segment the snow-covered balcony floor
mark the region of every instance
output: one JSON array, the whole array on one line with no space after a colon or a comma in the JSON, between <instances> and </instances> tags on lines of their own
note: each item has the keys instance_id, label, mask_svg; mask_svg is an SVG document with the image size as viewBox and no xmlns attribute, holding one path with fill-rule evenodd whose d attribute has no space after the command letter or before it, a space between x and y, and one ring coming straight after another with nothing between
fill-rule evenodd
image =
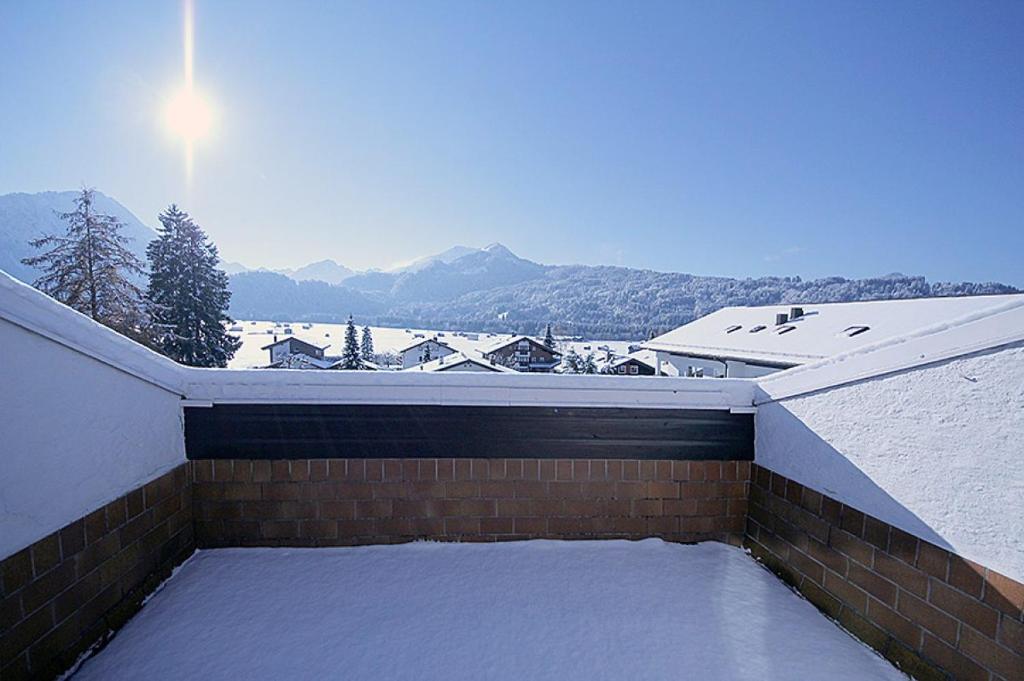
<instances>
[{"instance_id":1,"label":"snow-covered balcony floor","mask_svg":"<svg viewBox=\"0 0 1024 681\"><path fill-rule=\"evenodd\" d=\"M103 650L80 669L74 681L90 679L555 679L836 680L907 679L881 658L844 632L738 549L714 543L687 546L650 541L537 541L491 544L417 544L330 549L225 549L198 552Z\"/></svg>"}]
</instances>

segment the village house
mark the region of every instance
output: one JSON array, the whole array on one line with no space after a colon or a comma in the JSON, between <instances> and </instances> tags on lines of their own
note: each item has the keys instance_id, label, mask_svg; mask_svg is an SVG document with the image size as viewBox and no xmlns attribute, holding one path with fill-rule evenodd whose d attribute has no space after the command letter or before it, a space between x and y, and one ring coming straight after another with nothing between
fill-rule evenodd
<instances>
[{"instance_id":1,"label":"village house","mask_svg":"<svg viewBox=\"0 0 1024 681\"><path fill-rule=\"evenodd\" d=\"M398 353L401 359L401 369L407 369L454 353L455 350L435 337L421 339L399 350Z\"/></svg>"},{"instance_id":2,"label":"village house","mask_svg":"<svg viewBox=\"0 0 1024 681\"><path fill-rule=\"evenodd\" d=\"M405 371L448 372L479 372L483 373L498 372L514 373L514 370L483 358L471 356L461 352L456 352L404 370Z\"/></svg>"},{"instance_id":3,"label":"village house","mask_svg":"<svg viewBox=\"0 0 1024 681\"><path fill-rule=\"evenodd\" d=\"M292 355L302 355L323 362L325 358L325 351L329 346L318 346L293 336L278 340L275 335L273 343L263 346L261 350L268 350L270 354L270 362L268 366L273 367Z\"/></svg>"},{"instance_id":4,"label":"village house","mask_svg":"<svg viewBox=\"0 0 1024 681\"><path fill-rule=\"evenodd\" d=\"M521 372L540 373L551 373L561 360L561 353L544 345L540 342L525 336L517 336L498 342L479 351L488 360Z\"/></svg>"},{"instance_id":5,"label":"village house","mask_svg":"<svg viewBox=\"0 0 1024 681\"><path fill-rule=\"evenodd\" d=\"M654 359L644 356L652 353L644 353L640 353L623 356L614 356L608 361L604 365L601 369L601 373L612 375L643 376L652 376L656 374L656 369L654 365Z\"/></svg>"},{"instance_id":6,"label":"village house","mask_svg":"<svg viewBox=\"0 0 1024 681\"><path fill-rule=\"evenodd\" d=\"M648 341L641 346L656 353L656 374L663 375L726 377L758 377L872 345L882 340L953 321L1024 300L1024 295L992 295L936 298L906 299L818 304L726 307Z\"/></svg>"}]
</instances>

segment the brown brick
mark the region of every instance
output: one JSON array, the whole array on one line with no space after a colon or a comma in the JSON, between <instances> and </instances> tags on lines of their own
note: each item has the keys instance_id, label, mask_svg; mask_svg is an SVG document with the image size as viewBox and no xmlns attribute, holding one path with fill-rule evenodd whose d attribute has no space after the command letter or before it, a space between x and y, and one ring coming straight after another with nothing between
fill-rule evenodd
<instances>
[{"instance_id":1,"label":"brown brick","mask_svg":"<svg viewBox=\"0 0 1024 681\"><path fill-rule=\"evenodd\" d=\"M57 533L53 533L39 540L30 546L31 552L33 575L38 577L53 568L60 563L61 559L59 535Z\"/></svg>"},{"instance_id":2,"label":"brown brick","mask_svg":"<svg viewBox=\"0 0 1024 681\"><path fill-rule=\"evenodd\" d=\"M820 515L823 494L804 486L800 503L800 507L815 515Z\"/></svg>"},{"instance_id":3,"label":"brown brick","mask_svg":"<svg viewBox=\"0 0 1024 681\"><path fill-rule=\"evenodd\" d=\"M637 460L622 460L622 480L627 481L636 481L640 479L640 462Z\"/></svg>"},{"instance_id":4,"label":"brown brick","mask_svg":"<svg viewBox=\"0 0 1024 681\"><path fill-rule=\"evenodd\" d=\"M807 555L800 551L792 548L789 553L789 561L793 567L816 584L822 585L824 580L824 572L825 568L819 563Z\"/></svg>"},{"instance_id":5,"label":"brown brick","mask_svg":"<svg viewBox=\"0 0 1024 681\"><path fill-rule=\"evenodd\" d=\"M845 578L829 570L825 570L824 588L848 606L861 613L866 612L867 602L867 594L862 590L850 582Z\"/></svg>"},{"instance_id":6,"label":"brown brick","mask_svg":"<svg viewBox=\"0 0 1024 681\"><path fill-rule=\"evenodd\" d=\"M833 528L829 537L829 546L847 557L866 566L871 566L874 552L873 546L843 531Z\"/></svg>"},{"instance_id":7,"label":"brown brick","mask_svg":"<svg viewBox=\"0 0 1024 681\"><path fill-rule=\"evenodd\" d=\"M949 553L945 550L934 545L923 541L919 541L918 552L917 567L932 576L945 581L948 575Z\"/></svg>"},{"instance_id":8,"label":"brown brick","mask_svg":"<svg viewBox=\"0 0 1024 681\"><path fill-rule=\"evenodd\" d=\"M749 482L751 480L752 470L752 465L750 461L739 461L737 464L737 479L740 481L745 481Z\"/></svg>"},{"instance_id":9,"label":"brown brick","mask_svg":"<svg viewBox=\"0 0 1024 681\"><path fill-rule=\"evenodd\" d=\"M579 534L582 531L580 519L571 517L557 517L548 519L548 530L552 536L566 536Z\"/></svg>"},{"instance_id":10,"label":"brown brick","mask_svg":"<svg viewBox=\"0 0 1024 681\"><path fill-rule=\"evenodd\" d=\"M930 585L929 602L940 609L981 632L991 638L995 638L997 632L998 616L997 611L935 579L930 579Z\"/></svg>"},{"instance_id":11,"label":"brown brick","mask_svg":"<svg viewBox=\"0 0 1024 681\"><path fill-rule=\"evenodd\" d=\"M392 501L389 499L374 499L370 500L360 500L356 502L356 518L377 518L390 516L392 512Z\"/></svg>"},{"instance_id":12,"label":"brown brick","mask_svg":"<svg viewBox=\"0 0 1024 681\"><path fill-rule=\"evenodd\" d=\"M365 480L370 481L379 482L384 480L383 467L383 461L379 459L364 459L363 463L365 470Z\"/></svg>"},{"instance_id":13,"label":"brown brick","mask_svg":"<svg viewBox=\"0 0 1024 681\"><path fill-rule=\"evenodd\" d=\"M646 493L648 497L664 499L675 499L680 497L680 484L675 482L653 481L649 481L647 485Z\"/></svg>"},{"instance_id":14,"label":"brown brick","mask_svg":"<svg viewBox=\"0 0 1024 681\"><path fill-rule=\"evenodd\" d=\"M221 459L213 460L213 481L222 482L230 481L233 475L232 470L231 460Z\"/></svg>"},{"instance_id":15,"label":"brown brick","mask_svg":"<svg viewBox=\"0 0 1024 681\"><path fill-rule=\"evenodd\" d=\"M889 547L889 525L873 517L865 515L864 522L864 540L873 545L882 551L888 551Z\"/></svg>"},{"instance_id":16,"label":"brown brick","mask_svg":"<svg viewBox=\"0 0 1024 681\"><path fill-rule=\"evenodd\" d=\"M801 593L813 604L820 610L832 619L836 619L840 613L843 603L812 581L806 580L800 586Z\"/></svg>"},{"instance_id":17,"label":"brown brick","mask_svg":"<svg viewBox=\"0 0 1024 681\"><path fill-rule=\"evenodd\" d=\"M702 461L688 461L688 476L687 480L691 482L701 482L705 480L705 463Z\"/></svg>"},{"instance_id":18,"label":"brown brick","mask_svg":"<svg viewBox=\"0 0 1024 681\"><path fill-rule=\"evenodd\" d=\"M658 478L657 473L657 462L653 460L643 460L639 462L639 478L646 481L655 480Z\"/></svg>"},{"instance_id":19,"label":"brown brick","mask_svg":"<svg viewBox=\"0 0 1024 681\"><path fill-rule=\"evenodd\" d=\"M476 458L471 460L472 468L472 478L476 480L486 480L490 478L490 468L489 461L486 459Z\"/></svg>"},{"instance_id":20,"label":"brown brick","mask_svg":"<svg viewBox=\"0 0 1024 681\"><path fill-rule=\"evenodd\" d=\"M59 534L61 547L61 553L64 560L67 560L83 549L85 545L85 522L81 519L71 523L60 530Z\"/></svg>"},{"instance_id":21,"label":"brown brick","mask_svg":"<svg viewBox=\"0 0 1024 681\"><path fill-rule=\"evenodd\" d=\"M887 647L884 654L886 658L905 674L917 681L949 681L948 676L932 663L924 659L916 649L912 649L902 644L897 640L893 640Z\"/></svg>"},{"instance_id":22,"label":"brown brick","mask_svg":"<svg viewBox=\"0 0 1024 681\"><path fill-rule=\"evenodd\" d=\"M272 460L271 465L272 470L271 477L271 481L288 481L291 479L290 472L289 461L285 460Z\"/></svg>"},{"instance_id":23,"label":"brown brick","mask_svg":"<svg viewBox=\"0 0 1024 681\"><path fill-rule=\"evenodd\" d=\"M841 529L861 539L864 534L864 529L865 515L860 511L849 506L843 505L841 513L840 524Z\"/></svg>"},{"instance_id":24,"label":"brown brick","mask_svg":"<svg viewBox=\"0 0 1024 681\"><path fill-rule=\"evenodd\" d=\"M492 516L496 515L496 501L492 499L464 499L461 503L461 511L463 515L470 516Z\"/></svg>"},{"instance_id":25,"label":"brown brick","mask_svg":"<svg viewBox=\"0 0 1024 681\"><path fill-rule=\"evenodd\" d=\"M922 600L906 592L900 592L898 599L898 611L912 621L924 627L937 636L952 644L956 644L959 625L958 621Z\"/></svg>"},{"instance_id":26,"label":"brown brick","mask_svg":"<svg viewBox=\"0 0 1024 681\"><path fill-rule=\"evenodd\" d=\"M888 636L884 631L861 615L845 607L840 614L839 621L842 626L866 644L878 651L884 651L888 642Z\"/></svg>"},{"instance_id":27,"label":"brown brick","mask_svg":"<svg viewBox=\"0 0 1024 681\"><path fill-rule=\"evenodd\" d=\"M908 646L915 649L920 646L921 638L921 628L912 621L874 599L870 598L868 604L867 618Z\"/></svg>"},{"instance_id":28,"label":"brown brick","mask_svg":"<svg viewBox=\"0 0 1024 681\"><path fill-rule=\"evenodd\" d=\"M988 570L986 574L986 582L984 599L985 603L1010 616L1020 618L1024 609L1024 584L1020 583L992 570Z\"/></svg>"},{"instance_id":29,"label":"brown brick","mask_svg":"<svg viewBox=\"0 0 1024 681\"><path fill-rule=\"evenodd\" d=\"M658 516L662 515L662 501L659 499L637 499L633 501L632 511L632 515L637 516Z\"/></svg>"},{"instance_id":30,"label":"brown brick","mask_svg":"<svg viewBox=\"0 0 1024 681\"><path fill-rule=\"evenodd\" d=\"M307 538L319 539L334 538L338 536L337 520L304 520L299 522L299 536Z\"/></svg>"},{"instance_id":31,"label":"brown brick","mask_svg":"<svg viewBox=\"0 0 1024 681\"><path fill-rule=\"evenodd\" d=\"M193 477L195 482L210 482L214 480L213 464L213 460L197 460L192 462Z\"/></svg>"},{"instance_id":32,"label":"brown brick","mask_svg":"<svg viewBox=\"0 0 1024 681\"><path fill-rule=\"evenodd\" d=\"M226 483L223 488L223 499L226 501L256 500L262 497L261 485L257 483Z\"/></svg>"},{"instance_id":33,"label":"brown brick","mask_svg":"<svg viewBox=\"0 0 1024 681\"><path fill-rule=\"evenodd\" d=\"M996 674L1008 679L1015 678L1024 678L1024 659L990 639L969 628L965 627L961 630L959 649L968 656Z\"/></svg>"},{"instance_id":34,"label":"brown brick","mask_svg":"<svg viewBox=\"0 0 1024 681\"><path fill-rule=\"evenodd\" d=\"M487 534L512 534L514 530L514 522L512 518L482 518L480 521L480 532Z\"/></svg>"},{"instance_id":35,"label":"brown brick","mask_svg":"<svg viewBox=\"0 0 1024 681\"><path fill-rule=\"evenodd\" d=\"M252 461L248 460L232 460L232 481L237 482L252 482Z\"/></svg>"},{"instance_id":36,"label":"brown brick","mask_svg":"<svg viewBox=\"0 0 1024 681\"><path fill-rule=\"evenodd\" d=\"M952 674L957 681L989 681L989 673L972 660L953 648L925 631L923 638L922 655L928 660L932 661L946 671Z\"/></svg>"},{"instance_id":37,"label":"brown brick","mask_svg":"<svg viewBox=\"0 0 1024 681\"><path fill-rule=\"evenodd\" d=\"M32 562L30 549L26 548L4 559L0 565L0 571L3 581L3 593L11 594L29 582L32 578Z\"/></svg>"},{"instance_id":38,"label":"brown brick","mask_svg":"<svg viewBox=\"0 0 1024 681\"><path fill-rule=\"evenodd\" d=\"M1003 645L1019 656L1024 656L1024 623L1016 619L1014 619L1004 614L1000 618L999 631L997 639Z\"/></svg>"},{"instance_id":39,"label":"brown brick","mask_svg":"<svg viewBox=\"0 0 1024 681\"><path fill-rule=\"evenodd\" d=\"M618 481L622 479L622 470L623 462L619 459L606 460L605 467L605 479L608 481Z\"/></svg>"},{"instance_id":40,"label":"brown brick","mask_svg":"<svg viewBox=\"0 0 1024 681\"><path fill-rule=\"evenodd\" d=\"M445 518L444 531L446 535L451 535L455 536L462 535L478 535L480 530L480 518L458 517Z\"/></svg>"},{"instance_id":41,"label":"brown brick","mask_svg":"<svg viewBox=\"0 0 1024 681\"><path fill-rule=\"evenodd\" d=\"M985 568L979 564L951 553L947 580L949 584L975 598L981 599Z\"/></svg>"},{"instance_id":42,"label":"brown brick","mask_svg":"<svg viewBox=\"0 0 1024 681\"><path fill-rule=\"evenodd\" d=\"M472 479L472 462L468 459L456 459L453 463L454 472L453 475L453 479L459 481L466 481Z\"/></svg>"},{"instance_id":43,"label":"brown brick","mask_svg":"<svg viewBox=\"0 0 1024 681\"><path fill-rule=\"evenodd\" d=\"M47 604L61 592L73 585L75 580L75 567L73 561L67 561L30 582L21 592L22 605L25 613L30 613Z\"/></svg>"},{"instance_id":44,"label":"brown brick","mask_svg":"<svg viewBox=\"0 0 1024 681\"><path fill-rule=\"evenodd\" d=\"M916 565L917 556L918 540L916 537L893 526L890 530L890 546L889 553L895 558L900 560L909 565Z\"/></svg>"},{"instance_id":45,"label":"brown brick","mask_svg":"<svg viewBox=\"0 0 1024 681\"><path fill-rule=\"evenodd\" d=\"M329 463L327 459L317 459L309 461L309 479L312 481L323 481L328 479L328 475Z\"/></svg>"},{"instance_id":46,"label":"brown brick","mask_svg":"<svg viewBox=\"0 0 1024 681\"><path fill-rule=\"evenodd\" d=\"M320 502L319 507L319 512L320 518L327 519L351 519L355 518L355 500L325 500Z\"/></svg>"},{"instance_id":47,"label":"brown brick","mask_svg":"<svg viewBox=\"0 0 1024 681\"><path fill-rule=\"evenodd\" d=\"M556 479L558 473L557 468L556 461L551 459L543 459L538 462L539 467L538 478L541 481L551 481Z\"/></svg>"},{"instance_id":48,"label":"brown brick","mask_svg":"<svg viewBox=\"0 0 1024 681\"><path fill-rule=\"evenodd\" d=\"M251 481L257 483L266 482L271 480L271 462L268 460L255 460L251 462L252 464L252 474Z\"/></svg>"},{"instance_id":49,"label":"brown brick","mask_svg":"<svg viewBox=\"0 0 1024 681\"><path fill-rule=\"evenodd\" d=\"M1 651L3 652L3 664L12 659L19 653L29 647L31 643L38 640L50 630L54 625L51 608L44 608L28 616L8 631L4 632Z\"/></svg>"},{"instance_id":50,"label":"brown brick","mask_svg":"<svg viewBox=\"0 0 1024 681\"><path fill-rule=\"evenodd\" d=\"M563 481L572 480L573 476L573 462L570 460L555 460L555 477L552 479Z\"/></svg>"},{"instance_id":51,"label":"brown brick","mask_svg":"<svg viewBox=\"0 0 1024 681\"><path fill-rule=\"evenodd\" d=\"M927 597L928 581L927 576L919 570L882 552L876 551L874 558L874 571L893 582L903 589L923 598Z\"/></svg>"},{"instance_id":52,"label":"brown brick","mask_svg":"<svg viewBox=\"0 0 1024 681\"><path fill-rule=\"evenodd\" d=\"M522 463L522 479L528 481L535 481L539 480L539 471L540 467L538 459L525 459Z\"/></svg>"},{"instance_id":53,"label":"brown brick","mask_svg":"<svg viewBox=\"0 0 1024 681\"><path fill-rule=\"evenodd\" d=\"M894 608L896 604L896 586L891 582L885 579L869 569L863 567L856 563L849 563L847 578L852 582L872 595L890 608Z\"/></svg>"},{"instance_id":54,"label":"brown brick","mask_svg":"<svg viewBox=\"0 0 1024 681\"><path fill-rule=\"evenodd\" d=\"M820 516L827 522L834 527L839 525L843 506L841 503L829 497L823 497Z\"/></svg>"},{"instance_id":55,"label":"brown brick","mask_svg":"<svg viewBox=\"0 0 1024 681\"><path fill-rule=\"evenodd\" d=\"M366 463L365 459L347 459L345 462L345 480L352 482L363 482L368 480L367 474Z\"/></svg>"},{"instance_id":56,"label":"brown brick","mask_svg":"<svg viewBox=\"0 0 1024 681\"><path fill-rule=\"evenodd\" d=\"M289 462L289 472L290 480L294 482L302 482L310 480L310 462L307 460L293 460Z\"/></svg>"},{"instance_id":57,"label":"brown brick","mask_svg":"<svg viewBox=\"0 0 1024 681\"><path fill-rule=\"evenodd\" d=\"M265 520L260 523L261 537L268 539L290 539L299 537L298 526L298 522L293 520Z\"/></svg>"},{"instance_id":58,"label":"brown brick","mask_svg":"<svg viewBox=\"0 0 1024 681\"><path fill-rule=\"evenodd\" d=\"M547 531L547 519L542 517L518 517L513 519L513 530L515 534L538 535L544 535Z\"/></svg>"}]
</instances>

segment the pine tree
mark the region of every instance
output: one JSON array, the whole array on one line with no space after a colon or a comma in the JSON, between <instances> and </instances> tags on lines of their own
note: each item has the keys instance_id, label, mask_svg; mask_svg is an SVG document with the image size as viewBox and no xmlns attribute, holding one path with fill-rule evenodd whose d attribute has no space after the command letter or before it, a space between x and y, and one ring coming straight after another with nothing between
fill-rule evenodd
<instances>
[{"instance_id":1,"label":"pine tree","mask_svg":"<svg viewBox=\"0 0 1024 681\"><path fill-rule=\"evenodd\" d=\"M585 356L583 357L579 364L579 373L588 374L593 374L597 373L598 368L596 363L594 353L590 352Z\"/></svg>"},{"instance_id":2,"label":"pine tree","mask_svg":"<svg viewBox=\"0 0 1024 681\"><path fill-rule=\"evenodd\" d=\"M361 368L360 346L359 346L357 330L351 315L349 315L346 328L340 368L348 370L356 370Z\"/></svg>"},{"instance_id":3,"label":"pine tree","mask_svg":"<svg viewBox=\"0 0 1024 681\"><path fill-rule=\"evenodd\" d=\"M209 367L224 367L241 345L241 341L227 333L225 326L233 322L227 313L230 297L227 275L217 267L219 260L217 248L188 214L173 204L157 217L161 224L157 238L148 244L147 251L151 272L146 298L150 304L159 349L174 360L190 366Z\"/></svg>"},{"instance_id":4,"label":"pine tree","mask_svg":"<svg viewBox=\"0 0 1024 681\"><path fill-rule=\"evenodd\" d=\"M374 358L374 346L371 331L369 326L365 326L362 330L360 349L362 359L368 362L372 362Z\"/></svg>"},{"instance_id":5,"label":"pine tree","mask_svg":"<svg viewBox=\"0 0 1024 681\"><path fill-rule=\"evenodd\" d=\"M555 341L552 334L551 324L547 323L546 329L544 338L543 343L548 349L555 349Z\"/></svg>"},{"instance_id":6,"label":"pine tree","mask_svg":"<svg viewBox=\"0 0 1024 681\"><path fill-rule=\"evenodd\" d=\"M430 342L426 342L421 356L421 365L432 361L432 357L431 346Z\"/></svg>"},{"instance_id":7,"label":"pine tree","mask_svg":"<svg viewBox=\"0 0 1024 681\"><path fill-rule=\"evenodd\" d=\"M570 346L568 350L563 356L561 366L561 373L568 374L576 374L581 373L582 360L573 347Z\"/></svg>"},{"instance_id":8,"label":"pine tree","mask_svg":"<svg viewBox=\"0 0 1024 681\"><path fill-rule=\"evenodd\" d=\"M121 234L123 224L114 216L98 213L93 208L94 190L83 188L74 201L75 211L56 214L68 224L64 236L48 235L29 242L36 249L50 249L39 255L23 259L23 264L40 269L44 272L34 283L37 288L70 307L115 330L142 342L147 342L148 322L142 291L131 279L144 274L143 262L126 247L130 240Z\"/></svg>"}]
</instances>

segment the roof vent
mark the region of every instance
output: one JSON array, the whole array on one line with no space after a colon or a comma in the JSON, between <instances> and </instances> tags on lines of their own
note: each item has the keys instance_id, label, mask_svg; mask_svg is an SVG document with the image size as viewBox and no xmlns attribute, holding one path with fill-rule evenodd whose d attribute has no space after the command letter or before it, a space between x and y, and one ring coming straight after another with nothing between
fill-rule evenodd
<instances>
[{"instance_id":1,"label":"roof vent","mask_svg":"<svg viewBox=\"0 0 1024 681\"><path fill-rule=\"evenodd\" d=\"M802 307L792 307L789 314L789 318L793 320L797 319L803 316L804 312Z\"/></svg>"},{"instance_id":2,"label":"roof vent","mask_svg":"<svg viewBox=\"0 0 1024 681\"><path fill-rule=\"evenodd\" d=\"M775 325L780 326L786 324L789 319L788 315L785 313L777 313L775 317Z\"/></svg>"}]
</instances>

